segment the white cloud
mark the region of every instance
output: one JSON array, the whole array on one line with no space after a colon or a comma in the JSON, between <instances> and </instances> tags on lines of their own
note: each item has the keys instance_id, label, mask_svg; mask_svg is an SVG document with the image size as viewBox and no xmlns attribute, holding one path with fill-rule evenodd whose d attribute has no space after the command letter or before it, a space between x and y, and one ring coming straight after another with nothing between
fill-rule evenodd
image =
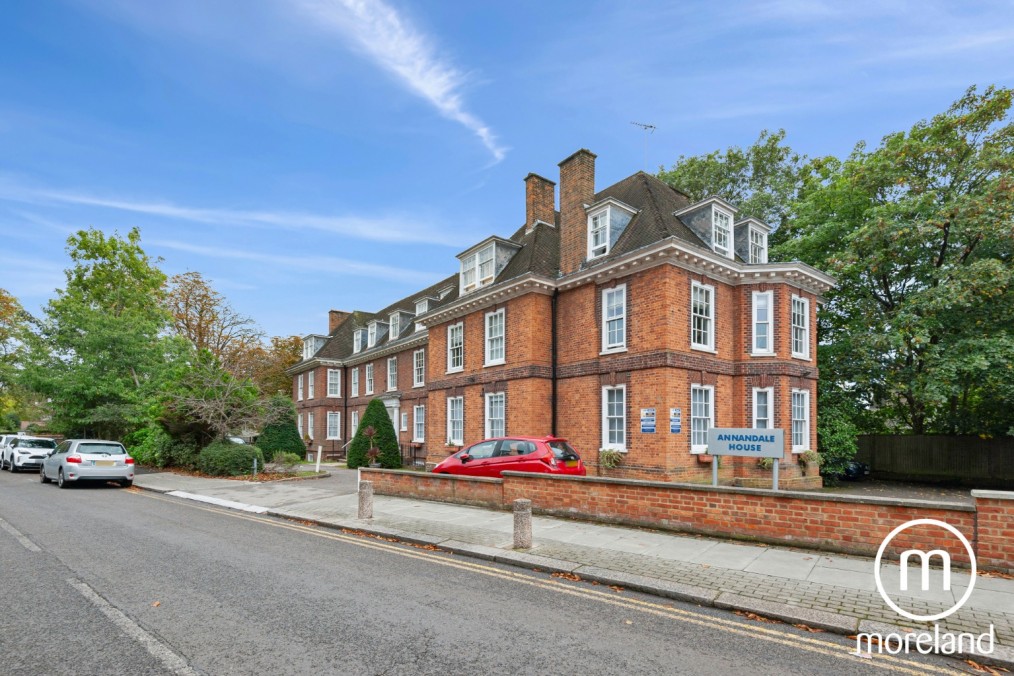
<instances>
[{"instance_id":1,"label":"white cloud","mask_svg":"<svg viewBox=\"0 0 1014 676\"><path fill-rule=\"evenodd\" d=\"M504 158L507 149L498 143L491 129L480 119L465 109L461 91L465 78L463 73L439 56L429 37L414 26L394 9L380 0L299 0L303 8L319 21L315 26L323 25L337 31L357 45L359 49L383 69L391 73L411 91L430 103L445 117L462 125L478 136L497 162Z\"/></svg>"},{"instance_id":2,"label":"white cloud","mask_svg":"<svg viewBox=\"0 0 1014 676\"><path fill-rule=\"evenodd\" d=\"M276 268L281 267L290 268L303 272L311 271L339 276L368 277L390 281L394 280L408 283L429 285L435 282L438 276L431 273L329 256L295 256L251 251L228 247L210 247L172 240L149 240L146 245L154 248L158 247L211 258L241 260L267 264Z\"/></svg>"},{"instance_id":3,"label":"white cloud","mask_svg":"<svg viewBox=\"0 0 1014 676\"><path fill-rule=\"evenodd\" d=\"M350 215L333 216L301 212L277 210L252 210L191 207L160 200L140 200L123 197L104 197L76 191L32 187L0 177L0 200L36 204L59 204L103 208L210 225L273 228L289 230L310 230L374 241L397 243L422 243L460 247L468 238L457 236L446 228L425 223L418 216L408 217L393 215L366 216Z\"/></svg>"}]
</instances>

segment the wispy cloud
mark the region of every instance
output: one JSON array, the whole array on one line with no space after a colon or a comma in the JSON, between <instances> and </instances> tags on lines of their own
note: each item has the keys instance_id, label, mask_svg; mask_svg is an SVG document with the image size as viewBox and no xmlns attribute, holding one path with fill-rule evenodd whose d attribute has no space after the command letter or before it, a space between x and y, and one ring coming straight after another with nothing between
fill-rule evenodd
<instances>
[{"instance_id":1,"label":"wispy cloud","mask_svg":"<svg viewBox=\"0 0 1014 676\"><path fill-rule=\"evenodd\" d=\"M451 64L439 56L431 38L414 26L394 9L380 0L300 0L300 5L321 22L316 24L338 32L345 38L353 42L380 67L391 73L412 92L430 103L445 117L462 125L477 136L493 156L495 163L505 158L507 148L501 145L488 125L466 109L461 92L466 76Z\"/></svg>"},{"instance_id":2,"label":"wispy cloud","mask_svg":"<svg viewBox=\"0 0 1014 676\"><path fill-rule=\"evenodd\" d=\"M154 248L158 247L211 258L242 260L269 264L274 267L289 267L303 272L314 271L335 276L366 277L387 280L393 280L416 284L433 284L440 275L408 269L376 264L330 256L292 256L244 250L233 247L225 247L221 248L197 245L173 240L149 240L146 245Z\"/></svg>"},{"instance_id":3,"label":"wispy cloud","mask_svg":"<svg viewBox=\"0 0 1014 676\"><path fill-rule=\"evenodd\" d=\"M0 254L0 267L5 271L1 286L21 300L28 299L48 298L53 295L54 290L65 285L66 277L60 265L47 259L14 254Z\"/></svg>"},{"instance_id":4,"label":"wispy cloud","mask_svg":"<svg viewBox=\"0 0 1014 676\"><path fill-rule=\"evenodd\" d=\"M283 210L254 210L190 207L163 200L142 200L124 197L99 196L85 192L34 187L0 177L0 200L24 203L83 206L122 211L209 225L272 228L291 230L309 230L373 241L397 243L422 243L451 246L459 246L467 240L442 227L425 223L418 215L412 216L385 215L371 216L346 215L334 216Z\"/></svg>"}]
</instances>

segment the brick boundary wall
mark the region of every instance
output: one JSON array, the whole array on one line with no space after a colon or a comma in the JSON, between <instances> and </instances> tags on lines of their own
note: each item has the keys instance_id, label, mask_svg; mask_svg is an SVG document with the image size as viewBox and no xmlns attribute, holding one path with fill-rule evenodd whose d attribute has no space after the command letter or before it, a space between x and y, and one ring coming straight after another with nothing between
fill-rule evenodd
<instances>
[{"instance_id":1,"label":"brick boundary wall","mask_svg":"<svg viewBox=\"0 0 1014 676\"><path fill-rule=\"evenodd\" d=\"M973 491L974 505L784 491L596 477L562 477L506 471L501 479L428 474L397 470L362 469L363 476L373 481L376 494L442 501L508 510L514 498L530 499L535 513L622 525L630 525L784 545L788 544L830 551L873 556L888 533L902 523L916 519L937 519L955 527L972 543L979 567L1014 572L1014 494L994 491ZM967 557L956 554L954 537L932 526L917 526L897 536L886 552L893 559L906 549L947 548L957 564L969 565Z\"/></svg>"}]
</instances>

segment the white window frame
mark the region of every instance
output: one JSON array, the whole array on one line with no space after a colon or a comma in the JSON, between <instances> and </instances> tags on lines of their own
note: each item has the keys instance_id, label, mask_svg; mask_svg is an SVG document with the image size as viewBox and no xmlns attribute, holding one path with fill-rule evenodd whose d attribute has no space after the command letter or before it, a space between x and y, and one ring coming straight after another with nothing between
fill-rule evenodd
<instances>
[{"instance_id":1,"label":"white window frame","mask_svg":"<svg viewBox=\"0 0 1014 676\"><path fill-rule=\"evenodd\" d=\"M711 385L706 385L692 384L690 395L690 431L691 453L696 454L702 454L706 453L708 449L707 442L707 428L715 428L715 387ZM707 418L708 426L704 431L704 443L694 443L695 420L702 419L704 417L695 415L694 406L694 393L698 391L708 391L708 405L709 409Z\"/></svg>"},{"instance_id":2,"label":"white window frame","mask_svg":"<svg viewBox=\"0 0 1014 676\"><path fill-rule=\"evenodd\" d=\"M610 211L610 207L607 206L588 214L587 225L587 256L588 260L604 256L608 254L611 248L610 241L611 237L610 226L611 216ZM604 239L602 242L596 245L594 241L596 232L602 232Z\"/></svg>"},{"instance_id":3,"label":"white window frame","mask_svg":"<svg viewBox=\"0 0 1014 676\"><path fill-rule=\"evenodd\" d=\"M505 364L506 345L506 335L505 312L503 308L498 310L486 313L484 322L485 330L485 366L490 366ZM492 323L498 318L499 320L499 327L500 331L499 335L495 335L491 334ZM494 358L495 346L496 341L499 341L499 356Z\"/></svg>"},{"instance_id":4,"label":"white window frame","mask_svg":"<svg viewBox=\"0 0 1014 676\"><path fill-rule=\"evenodd\" d=\"M307 372L307 400L312 400L315 396L315 369L311 369L311 370Z\"/></svg>"},{"instance_id":5,"label":"white window frame","mask_svg":"<svg viewBox=\"0 0 1014 676\"><path fill-rule=\"evenodd\" d=\"M351 374L351 397L359 397L359 367L353 367Z\"/></svg>"},{"instance_id":6,"label":"white window frame","mask_svg":"<svg viewBox=\"0 0 1014 676\"><path fill-rule=\"evenodd\" d=\"M413 352L413 387L421 387L425 385L425 349L420 349Z\"/></svg>"},{"instance_id":7,"label":"white window frame","mask_svg":"<svg viewBox=\"0 0 1014 676\"><path fill-rule=\"evenodd\" d=\"M330 398L341 398L341 369L327 369L327 392L326 396Z\"/></svg>"},{"instance_id":8,"label":"white window frame","mask_svg":"<svg viewBox=\"0 0 1014 676\"><path fill-rule=\"evenodd\" d=\"M790 308L790 347L793 358L810 360L810 322L809 299L792 294ZM801 343L804 348L801 352L796 350L797 342ZM796 324L797 315L802 317L802 324ZM802 309L801 313L796 313L797 303ZM801 338L797 341L797 332Z\"/></svg>"},{"instance_id":9,"label":"white window frame","mask_svg":"<svg viewBox=\"0 0 1014 676\"><path fill-rule=\"evenodd\" d=\"M327 411L327 419L326 440L341 440L341 411Z\"/></svg>"},{"instance_id":10,"label":"white window frame","mask_svg":"<svg viewBox=\"0 0 1014 676\"><path fill-rule=\"evenodd\" d=\"M627 348L626 340L627 334L627 309L626 284L621 284L614 287L602 289L601 298L601 311L602 315L601 328L602 353L624 352ZM608 317L609 297L618 294L621 298L621 313L615 317ZM610 342L609 328L610 322L621 322L622 341L614 343Z\"/></svg>"},{"instance_id":11,"label":"white window frame","mask_svg":"<svg viewBox=\"0 0 1014 676\"><path fill-rule=\"evenodd\" d=\"M428 311L428 307L429 303L428 299L422 299L415 302L415 312L416 316L424 314Z\"/></svg>"},{"instance_id":12,"label":"white window frame","mask_svg":"<svg viewBox=\"0 0 1014 676\"><path fill-rule=\"evenodd\" d=\"M447 326L447 373L452 373L462 371L464 367L464 332L463 321ZM454 347L453 336L456 332L459 334L460 362L456 367L453 363L453 351Z\"/></svg>"},{"instance_id":13,"label":"white window frame","mask_svg":"<svg viewBox=\"0 0 1014 676\"><path fill-rule=\"evenodd\" d=\"M462 259L460 275L460 291L464 294L492 283L495 277L496 257L496 242L491 242L485 246ZM485 275L483 269L484 265L489 267Z\"/></svg>"},{"instance_id":14,"label":"white window frame","mask_svg":"<svg viewBox=\"0 0 1014 676\"><path fill-rule=\"evenodd\" d=\"M297 415L297 426L299 435L301 440L304 439L304 429L303 416L300 412Z\"/></svg>"},{"instance_id":15,"label":"white window frame","mask_svg":"<svg viewBox=\"0 0 1014 676\"><path fill-rule=\"evenodd\" d=\"M425 405L415 405L413 408L413 442L425 442Z\"/></svg>"},{"instance_id":16,"label":"white window frame","mask_svg":"<svg viewBox=\"0 0 1014 676\"><path fill-rule=\"evenodd\" d=\"M615 386L603 386L601 398L601 421L602 425L601 436L602 449L617 450L617 451L626 452L627 430L628 423L627 416L627 400L626 385L617 385ZM623 438L622 442L611 442L609 439L609 425L610 417L608 411L608 394L612 391L617 391L622 392L623 396L622 416L621 417L622 422L621 429Z\"/></svg>"},{"instance_id":17,"label":"white window frame","mask_svg":"<svg viewBox=\"0 0 1014 676\"><path fill-rule=\"evenodd\" d=\"M464 398L461 396L447 398L447 414L446 429L447 439L451 445L461 446L464 442L464 425L463 404ZM452 418L452 408L456 403L461 414L459 419ZM455 420L459 421L459 433L457 437L454 436L454 424Z\"/></svg>"},{"instance_id":18,"label":"white window frame","mask_svg":"<svg viewBox=\"0 0 1014 676\"><path fill-rule=\"evenodd\" d=\"M775 412L774 388L770 387L762 388L754 387L752 390L752 427L755 429L774 429L774 410ZM766 394L767 404L767 416L765 419L768 424L765 428L758 427L758 400L761 393Z\"/></svg>"},{"instance_id":19,"label":"white window frame","mask_svg":"<svg viewBox=\"0 0 1014 676\"><path fill-rule=\"evenodd\" d=\"M712 208L712 249L718 254L727 258L734 258L733 243L733 214L714 206ZM718 232L724 231L725 246L719 249L718 238ZM719 223L722 218L725 222L724 227L720 227Z\"/></svg>"},{"instance_id":20,"label":"white window frame","mask_svg":"<svg viewBox=\"0 0 1014 676\"><path fill-rule=\"evenodd\" d=\"M395 340L400 334L400 313L392 313L389 318L389 340Z\"/></svg>"},{"instance_id":21,"label":"white window frame","mask_svg":"<svg viewBox=\"0 0 1014 676\"><path fill-rule=\"evenodd\" d=\"M690 343L692 349L715 352L715 335L716 295L715 286L693 281L691 291L690 322ZM707 320L707 343L695 342L695 330L694 323L697 316ZM695 313L695 296L699 290L707 293L708 300L707 307L708 315L699 315Z\"/></svg>"},{"instance_id":22,"label":"white window frame","mask_svg":"<svg viewBox=\"0 0 1014 676\"><path fill-rule=\"evenodd\" d=\"M754 291L752 294L752 301L751 310L752 314L751 333L751 344L752 350L751 354L755 356L772 356L775 354L774 345L774 295L773 291ZM758 299L761 297L767 297L767 322L761 322L758 318ZM758 334L757 327L762 324L766 325L767 329L767 347L762 349L758 345Z\"/></svg>"},{"instance_id":23,"label":"white window frame","mask_svg":"<svg viewBox=\"0 0 1014 676\"><path fill-rule=\"evenodd\" d=\"M748 227L748 232L749 264L764 264L768 262L768 258L767 233L755 227Z\"/></svg>"},{"instance_id":24,"label":"white window frame","mask_svg":"<svg viewBox=\"0 0 1014 676\"><path fill-rule=\"evenodd\" d=\"M297 374L297 401L302 401L304 397L304 373Z\"/></svg>"},{"instance_id":25,"label":"white window frame","mask_svg":"<svg viewBox=\"0 0 1014 676\"><path fill-rule=\"evenodd\" d=\"M408 431L408 415L409 415L407 411L400 413L400 431L404 432Z\"/></svg>"},{"instance_id":26,"label":"white window frame","mask_svg":"<svg viewBox=\"0 0 1014 676\"><path fill-rule=\"evenodd\" d=\"M392 356L387 359L387 391L393 391L397 390L398 368L397 356Z\"/></svg>"},{"instance_id":27,"label":"white window frame","mask_svg":"<svg viewBox=\"0 0 1014 676\"><path fill-rule=\"evenodd\" d=\"M503 437L506 436L506 397L504 392L485 393L485 405L484 409L485 429L485 438ZM495 402L499 402L499 412L501 417L494 417L493 406ZM498 422L498 429L494 429L494 422Z\"/></svg>"},{"instance_id":28,"label":"white window frame","mask_svg":"<svg viewBox=\"0 0 1014 676\"><path fill-rule=\"evenodd\" d=\"M307 413L307 434L312 441L314 438L314 425L315 421L314 418L314 414L312 411Z\"/></svg>"},{"instance_id":29,"label":"white window frame","mask_svg":"<svg viewBox=\"0 0 1014 676\"><path fill-rule=\"evenodd\" d=\"M371 363L365 366L365 395L371 395L374 393L374 365Z\"/></svg>"},{"instance_id":30,"label":"white window frame","mask_svg":"<svg viewBox=\"0 0 1014 676\"><path fill-rule=\"evenodd\" d=\"M363 348L363 329L357 329L354 333L354 353L359 353Z\"/></svg>"},{"instance_id":31,"label":"white window frame","mask_svg":"<svg viewBox=\"0 0 1014 676\"><path fill-rule=\"evenodd\" d=\"M378 322L370 322L368 325L368 329L367 348L373 348L376 344L378 333Z\"/></svg>"},{"instance_id":32,"label":"white window frame","mask_svg":"<svg viewBox=\"0 0 1014 676\"><path fill-rule=\"evenodd\" d=\"M353 410L350 415L352 417L350 418L351 428L350 433L354 436L358 430L360 419L360 415L358 410Z\"/></svg>"},{"instance_id":33,"label":"white window frame","mask_svg":"<svg viewBox=\"0 0 1014 676\"><path fill-rule=\"evenodd\" d=\"M791 445L793 453L800 453L810 449L810 420L811 416L810 401L810 391L807 389L797 389L795 388L791 390L790 403L790 425ZM803 404L802 409L805 414L804 418L796 418L797 408L796 403L797 397L801 397ZM800 443L796 443L796 423L802 420L802 433L800 439Z\"/></svg>"}]
</instances>

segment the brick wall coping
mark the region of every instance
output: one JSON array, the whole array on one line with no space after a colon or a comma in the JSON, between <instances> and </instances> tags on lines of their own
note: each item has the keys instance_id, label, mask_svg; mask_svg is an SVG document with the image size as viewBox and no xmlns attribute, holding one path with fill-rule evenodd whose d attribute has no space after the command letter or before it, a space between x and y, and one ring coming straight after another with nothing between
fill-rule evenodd
<instances>
[{"instance_id":1,"label":"brick wall coping","mask_svg":"<svg viewBox=\"0 0 1014 676\"><path fill-rule=\"evenodd\" d=\"M975 498L1001 500L1014 500L1014 492L1008 491L982 490L972 490L971 495Z\"/></svg>"},{"instance_id":2,"label":"brick wall coping","mask_svg":"<svg viewBox=\"0 0 1014 676\"><path fill-rule=\"evenodd\" d=\"M401 470L363 467L359 470L365 474L386 474L400 476L409 476L430 478L443 481L472 481L481 483L502 484L504 479L497 478L469 476L427 472L421 472L410 470ZM517 473L523 476L528 476L528 473Z\"/></svg>"},{"instance_id":3,"label":"brick wall coping","mask_svg":"<svg viewBox=\"0 0 1014 676\"><path fill-rule=\"evenodd\" d=\"M536 478L550 480L598 483L696 491L709 491L723 493L823 501L891 506L913 507L927 509L941 509L968 512L975 512L977 507L964 503L931 501L927 500L853 496L847 495L827 495L804 491L789 491L740 487L720 486L716 487L708 484L662 482L633 479L623 479L607 477L586 477L505 471L503 477L515 477ZM982 493L995 493L1003 499L1014 499L1014 493L983 491L973 491L973 496L986 497Z\"/></svg>"}]
</instances>

